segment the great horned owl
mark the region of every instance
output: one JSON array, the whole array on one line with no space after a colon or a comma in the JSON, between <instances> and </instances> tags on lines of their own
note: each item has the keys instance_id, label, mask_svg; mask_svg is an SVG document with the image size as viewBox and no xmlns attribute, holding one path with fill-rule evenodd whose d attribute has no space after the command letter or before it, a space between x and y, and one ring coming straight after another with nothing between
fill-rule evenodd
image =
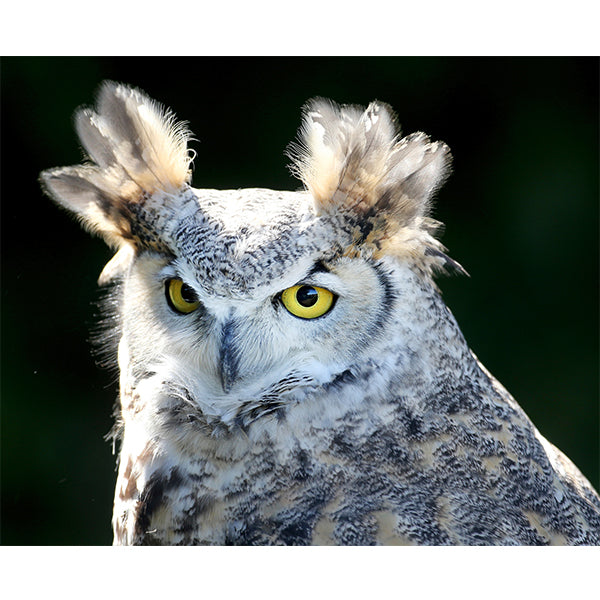
<instances>
[{"instance_id":1,"label":"great horned owl","mask_svg":"<svg viewBox=\"0 0 600 600\"><path fill-rule=\"evenodd\" d=\"M541 435L514 400L473 355L432 279L437 271L461 269L434 237L437 223L427 216L430 198L447 174L451 155L447 146L418 133L401 138L390 108L378 102L363 110L318 99L306 105L299 143L292 148L293 169L305 186L303 191L193 189L190 185L189 131L139 90L105 81L95 110L83 109L76 114L76 131L92 163L43 171L41 179L48 194L118 251L100 275L100 283L115 282L113 295L119 306L120 429L121 443L113 522L115 544L600 544L600 498L576 467Z\"/></svg>"}]
</instances>

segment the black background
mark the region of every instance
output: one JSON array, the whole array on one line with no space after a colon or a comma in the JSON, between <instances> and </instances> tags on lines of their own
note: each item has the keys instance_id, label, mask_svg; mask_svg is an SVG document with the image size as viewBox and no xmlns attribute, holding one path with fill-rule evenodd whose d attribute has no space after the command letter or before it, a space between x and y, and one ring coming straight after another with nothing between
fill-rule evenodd
<instances>
[{"instance_id":1,"label":"black background","mask_svg":"<svg viewBox=\"0 0 600 600\"><path fill-rule=\"evenodd\" d=\"M89 351L89 331L95 321L96 279L111 254L102 241L85 233L78 224L41 194L36 178L41 169L79 163L82 157L72 126L72 111L81 104L92 104L99 83L106 78L136 85L189 121L196 138L195 187L297 189L299 185L286 168L285 147L296 135L302 103L313 96L325 96L342 103L366 104L375 98L393 105L405 133L421 130L451 146L455 171L438 195L434 216L446 224L443 242L472 277L443 278L438 283L475 353L512 393L546 437L567 453L597 488L599 483L598 319L598 59L587 58L6 58L2 60L1 118L2 280L1 296L2 370L2 521L2 544L110 544L115 458L103 437L112 426L111 413L117 390L114 373L97 369Z\"/></svg>"}]
</instances>

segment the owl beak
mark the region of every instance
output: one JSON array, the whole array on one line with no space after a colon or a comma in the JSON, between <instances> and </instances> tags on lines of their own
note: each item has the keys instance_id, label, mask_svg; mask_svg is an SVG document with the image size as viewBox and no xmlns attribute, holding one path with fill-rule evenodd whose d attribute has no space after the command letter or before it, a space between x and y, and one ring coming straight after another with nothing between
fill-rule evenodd
<instances>
[{"instance_id":1,"label":"owl beak","mask_svg":"<svg viewBox=\"0 0 600 600\"><path fill-rule=\"evenodd\" d=\"M225 393L229 392L239 377L239 354L238 349L235 343L236 331L236 321L233 319L227 319L223 325L221 332L221 341L219 357L219 371L222 388Z\"/></svg>"}]
</instances>

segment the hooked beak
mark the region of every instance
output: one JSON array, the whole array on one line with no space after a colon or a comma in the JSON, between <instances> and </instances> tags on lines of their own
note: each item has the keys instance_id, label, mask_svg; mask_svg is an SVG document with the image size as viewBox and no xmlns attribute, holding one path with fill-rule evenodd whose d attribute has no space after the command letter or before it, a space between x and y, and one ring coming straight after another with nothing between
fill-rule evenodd
<instances>
[{"instance_id":1,"label":"hooked beak","mask_svg":"<svg viewBox=\"0 0 600 600\"><path fill-rule=\"evenodd\" d=\"M224 322L221 332L221 340L219 356L219 371L222 388L225 393L229 392L239 377L239 356L238 349L236 345L236 324L235 320L230 318Z\"/></svg>"}]
</instances>

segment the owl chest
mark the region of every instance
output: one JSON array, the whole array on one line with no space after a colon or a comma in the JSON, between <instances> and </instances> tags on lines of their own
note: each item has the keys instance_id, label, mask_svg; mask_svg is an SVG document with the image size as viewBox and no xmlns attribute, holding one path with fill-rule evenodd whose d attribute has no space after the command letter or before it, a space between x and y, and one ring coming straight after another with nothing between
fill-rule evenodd
<instances>
[{"instance_id":1,"label":"owl chest","mask_svg":"<svg viewBox=\"0 0 600 600\"><path fill-rule=\"evenodd\" d=\"M138 544L327 545L510 543L545 543L523 516L541 492L551 485L553 475L543 452L522 451L522 460L514 461L517 438L529 439L534 450L537 446L531 429L509 410L496 420L490 412L487 420L468 421L471 404L452 406L452 416L435 413L420 414L406 398L353 402L349 394L312 402L308 399L282 416L259 421L248 430L209 431L205 421L176 405L159 413L137 405L127 416L115 502L114 525L116 543ZM550 506L538 509L545 514L554 510Z\"/></svg>"},{"instance_id":2,"label":"owl chest","mask_svg":"<svg viewBox=\"0 0 600 600\"><path fill-rule=\"evenodd\" d=\"M362 449L375 428L365 407L359 410L360 397L343 394L322 399L308 398L286 409L285 414L269 414L258 420L248 429L215 427L192 403L170 394L154 392L166 388L143 381L134 386L132 379L125 378L120 395L124 428L113 520L116 544L283 544L340 543L331 533L333 520L344 514L345 506L356 506L355 499L364 496L364 473L375 469L375 451L368 456Z\"/></svg>"},{"instance_id":3,"label":"owl chest","mask_svg":"<svg viewBox=\"0 0 600 600\"><path fill-rule=\"evenodd\" d=\"M415 458L372 426L355 417L354 421L346 419L326 428L315 426L299 431L275 420L256 437L244 434L218 439L207 438L193 447L168 443L149 451L148 445L134 456L128 455L126 430L115 501L114 525L117 542L139 544L299 545L314 544L364 544L387 543L376 538L389 501L390 483L398 478L398 464L411 462Z\"/></svg>"}]
</instances>

